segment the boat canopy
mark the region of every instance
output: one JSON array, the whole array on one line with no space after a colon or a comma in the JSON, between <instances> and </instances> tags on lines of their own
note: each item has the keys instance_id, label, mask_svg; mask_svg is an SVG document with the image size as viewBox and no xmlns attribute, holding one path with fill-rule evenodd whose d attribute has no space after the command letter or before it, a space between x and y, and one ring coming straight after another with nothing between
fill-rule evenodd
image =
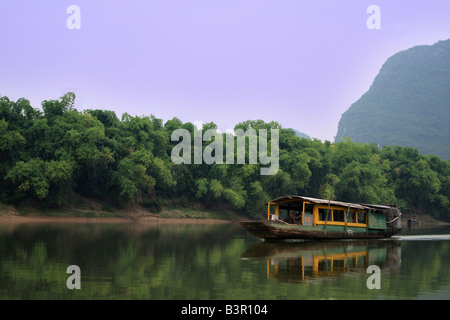
<instances>
[{"instance_id":1,"label":"boat canopy","mask_svg":"<svg viewBox=\"0 0 450 320\"><path fill-rule=\"evenodd\" d=\"M290 196L285 196L271 200L268 204L270 203L273 204L280 204L286 202L294 201L297 200L302 201L306 201L315 204L330 205L335 206L339 206L347 208L349 207L354 209L367 210L368 210L372 207L364 205L355 203L353 203L343 202L331 200L322 199L309 197L293 195L288 195Z\"/></svg>"},{"instance_id":2,"label":"boat canopy","mask_svg":"<svg viewBox=\"0 0 450 320\"><path fill-rule=\"evenodd\" d=\"M386 212L394 208L398 208L397 205L381 205L367 204L363 204L363 205L376 210L378 211L382 211Z\"/></svg>"}]
</instances>

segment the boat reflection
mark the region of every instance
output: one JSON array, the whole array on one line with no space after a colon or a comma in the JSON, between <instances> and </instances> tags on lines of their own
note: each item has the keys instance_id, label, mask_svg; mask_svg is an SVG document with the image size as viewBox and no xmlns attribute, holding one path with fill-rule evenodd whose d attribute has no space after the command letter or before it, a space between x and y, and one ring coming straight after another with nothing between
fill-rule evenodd
<instances>
[{"instance_id":1,"label":"boat reflection","mask_svg":"<svg viewBox=\"0 0 450 320\"><path fill-rule=\"evenodd\" d=\"M353 273L365 273L369 265L376 265L381 268L382 272L389 272L400 268L401 260L401 244L395 241L377 241L364 240L360 241L307 242L261 242L249 248L242 254L241 258L266 262L267 278L274 278L282 282L301 282L311 280L315 280L326 277L347 275Z\"/></svg>"}]
</instances>

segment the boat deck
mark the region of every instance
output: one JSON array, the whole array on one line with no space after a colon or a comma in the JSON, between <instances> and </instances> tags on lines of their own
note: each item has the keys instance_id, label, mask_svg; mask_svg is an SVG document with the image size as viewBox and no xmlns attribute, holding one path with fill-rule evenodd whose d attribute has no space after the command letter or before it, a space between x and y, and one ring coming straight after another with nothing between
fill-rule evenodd
<instances>
[{"instance_id":1,"label":"boat deck","mask_svg":"<svg viewBox=\"0 0 450 320\"><path fill-rule=\"evenodd\" d=\"M260 221L241 221L240 224L250 233L258 237L266 239L297 239L314 240L331 239L373 239L386 238L392 236L394 233L385 230L371 229L356 227L348 227L331 225L309 226L290 224L285 223L281 221L270 221L262 220Z\"/></svg>"}]
</instances>

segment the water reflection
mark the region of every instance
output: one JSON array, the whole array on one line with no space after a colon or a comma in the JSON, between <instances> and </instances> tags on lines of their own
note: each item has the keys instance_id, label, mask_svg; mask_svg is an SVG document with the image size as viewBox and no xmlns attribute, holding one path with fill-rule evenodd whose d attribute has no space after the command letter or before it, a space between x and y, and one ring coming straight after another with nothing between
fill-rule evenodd
<instances>
[{"instance_id":1,"label":"water reflection","mask_svg":"<svg viewBox=\"0 0 450 320\"><path fill-rule=\"evenodd\" d=\"M244 259L258 260L266 264L266 274L267 278L274 278L282 282L301 282L320 279L326 277L347 275L353 273L359 273L366 272L369 265L378 265L384 272L399 269L401 265L401 246L398 242L392 241L335 241L333 242L265 242L259 243L247 249L241 256Z\"/></svg>"},{"instance_id":2,"label":"water reflection","mask_svg":"<svg viewBox=\"0 0 450 320\"><path fill-rule=\"evenodd\" d=\"M448 269L450 262L450 241L446 240L450 231L439 236L407 235L388 241L349 241L292 243L286 242L263 242L250 235L237 224L199 225L150 225L134 223L117 225L41 224L8 226L0 224L0 299L168 299L219 300L280 299L353 299L416 298L425 295L436 298L449 298L450 279ZM369 290L366 285L368 276L366 272L368 265L379 265L382 274L381 290ZM81 270L81 290L69 290L66 286L67 275L66 270L69 265L78 265ZM320 285L298 285L313 282Z\"/></svg>"},{"instance_id":3,"label":"water reflection","mask_svg":"<svg viewBox=\"0 0 450 320\"><path fill-rule=\"evenodd\" d=\"M172 225L124 224L119 225L105 224L64 224L27 224L11 226L0 226L0 299L166 299L195 297L206 291L217 275L218 270L210 271L210 266L223 266L223 261L232 261L228 255L238 251L231 247L236 244L229 240L235 229L232 225L226 224L208 225L204 224L192 225L186 224ZM68 276L66 270L69 265L78 265L81 270L81 290L68 290L66 283Z\"/></svg>"}]
</instances>

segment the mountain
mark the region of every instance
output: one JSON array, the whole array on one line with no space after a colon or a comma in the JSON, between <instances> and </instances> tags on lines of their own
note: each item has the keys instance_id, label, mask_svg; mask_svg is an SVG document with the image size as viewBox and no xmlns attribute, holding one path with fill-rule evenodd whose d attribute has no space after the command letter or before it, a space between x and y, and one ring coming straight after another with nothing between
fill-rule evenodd
<instances>
[{"instance_id":1,"label":"mountain","mask_svg":"<svg viewBox=\"0 0 450 320\"><path fill-rule=\"evenodd\" d=\"M340 120L335 141L339 141L348 136L355 142L376 143L381 146L390 145L410 146L418 149L421 153L437 155L444 159L450 159L450 39L429 46L425 45L414 47L396 54L387 60L374 80L369 90L344 113Z\"/></svg>"},{"instance_id":2,"label":"mountain","mask_svg":"<svg viewBox=\"0 0 450 320\"><path fill-rule=\"evenodd\" d=\"M296 135L301 138L311 139L311 137L304 133L297 130L293 129Z\"/></svg>"}]
</instances>

